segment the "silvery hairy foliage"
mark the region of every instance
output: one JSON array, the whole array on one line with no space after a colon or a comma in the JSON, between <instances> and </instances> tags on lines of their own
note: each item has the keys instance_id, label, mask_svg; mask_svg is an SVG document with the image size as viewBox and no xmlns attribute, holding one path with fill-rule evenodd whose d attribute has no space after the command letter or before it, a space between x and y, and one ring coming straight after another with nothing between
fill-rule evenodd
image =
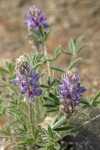
<instances>
[{"instance_id":1,"label":"silvery hairy foliage","mask_svg":"<svg viewBox=\"0 0 100 150\"><path fill-rule=\"evenodd\" d=\"M88 89L82 85L80 77L74 68L75 68L81 59L77 56L86 45L82 43L82 36L75 40L70 40L68 44L69 51L63 50L60 44L54 52L52 56L48 54L48 51L46 47L46 42L52 30L46 19L44 12L35 6L30 7L27 13L27 18L24 22L28 29L28 38L34 46L36 51L30 57L27 53L23 54L13 62L5 61L5 67L0 67L1 80L0 83L0 118L5 121L3 129L0 134L2 138L10 139L13 144L13 149L17 150L64 150L64 148L61 144L62 139L66 136L72 136L74 137L81 132L82 128L88 123L95 118L90 119L89 117L92 111L100 107L100 90L92 97L88 99L84 96L84 92ZM61 55L69 56L71 61L66 67L62 68L54 65L57 60Z\"/></svg>"}]
</instances>

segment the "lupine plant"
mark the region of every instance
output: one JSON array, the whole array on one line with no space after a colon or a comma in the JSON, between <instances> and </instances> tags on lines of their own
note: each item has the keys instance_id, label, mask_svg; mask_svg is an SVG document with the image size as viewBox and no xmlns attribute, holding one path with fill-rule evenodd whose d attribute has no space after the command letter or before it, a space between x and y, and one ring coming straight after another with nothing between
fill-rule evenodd
<instances>
[{"instance_id":1,"label":"lupine plant","mask_svg":"<svg viewBox=\"0 0 100 150\"><path fill-rule=\"evenodd\" d=\"M30 7L27 13L27 18L24 22L28 29L28 39L32 41L36 51L30 57L27 53L23 54L12 63L5 61L6 68L0 67L1 78L0 85L1 89L0 90L0 118L5 121L3 128L0 135L3 138L9 139L14 142L13 149L17 150L39 150L64 150L64 147L62 146L60 141L66 136L70 135L74 137L81 133L81 129L88 123L96 118L100 116L100 115L90 119L90 115L93 110L98 109L100 105L100 91L95 95L89 99L82 95L87 89L81 83L80 78L78 74L74 69L77 65L81 58L77 58L79 53L85 46L82 42L83 37L79 37L78 39L69 41L68 46L70 51L63 50L62 46L58 46L54 52L54 55L49 55L46 46L46 42L52 30L48 24L47 19L42 11L35 6ZM61 68L54 65L60 55L69 55L71 61L65 69ZM59 72L59 77L57 76Z\"/></svg>"}]
</instances>

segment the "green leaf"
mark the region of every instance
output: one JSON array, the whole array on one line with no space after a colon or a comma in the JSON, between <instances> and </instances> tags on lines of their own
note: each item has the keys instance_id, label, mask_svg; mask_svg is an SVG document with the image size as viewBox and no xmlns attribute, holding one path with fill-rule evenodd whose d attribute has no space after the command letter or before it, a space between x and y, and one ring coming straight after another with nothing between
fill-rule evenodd
<instances>
[{"instance_id":1,"label":"green leaf","mask_svg":"<svg viewBox=\"0 0 100 150\"><path fill-rule=\"evenodd\" d=\"M21 142L17 145L24 145L29 144L27 145L34 144L34 139L30 137L24 137L26 138L22 137L16 137L17 140L22 141L24 142Z\"/></svg>"},{"instance_id":2,"label":"green leaf","mask_svg":"<svg viewBox=\"0 0 100 150\"><path fill-rule=\"evenodd\" d=\"M42 37L45 38L45 33L44 29L42 25L41 24L39 28L40 30L39 31Z\"/></svg>"},{"instance_id":3,"label":"green leaf","mask_svg":"<svg viewBox=\"0 0 100 150\"><path fill-rule=\"evenodd\" d=\"M100 96L100 91L98 91L96 95L91 99L94 101L96 101Z\"/></svg>"},{"instance_id":4,"label":"green leaf","mask_svg":"<svg viewBox=\"0 0 100 150\"><path fill-rule=\"evenodd\" d=\"M0 84L0 87L4 87L9 86L9 84Z\"/></svg>"},{"instance_id":5,"label":"green leaf","mask_svg":"<svg viewBox=\"0 0 100 150\"><path fill-rule=\"evenodd\" d=\"M72 51L73 55L76 55L76 50L75 45L73 40L71 39L68 44L70 50Z\"/></svg>"},{"instance_id":6,"label":"green leaf","mask_svg":"<svg viewBox=\"0 0 100 150\"><path fill-rule=\"evenodd\" d=\"M17 136L15 137L17 141L18 140L24 141L29 139L33 139L28 137L22 136Z\"/></svg>"},{"instance_id":7,"label":"green leaf","mask_svg":"<svg viewBox=\"0 0 100 150\"><path fill-rule=\"evenodd\" d=\"M43 56L41 53L35 53L32 58L33 67L34 65L38 65L36 64L41 62L42 64L43 62L43 58L42 60Z\"/></svg>"},{"instance_id":8,"label":"green leaf","mask_svg":"<svg viewBox=\"0 0 100 150\"><path fill-rule=\"evenodd\" d=\"M78 54L82 49L86 47L86 45L82 45L77 49L76 53Z\"/></svg>"},{"instance_id":9,"label":"green leaf","mask_svg":"<svg viewBox=\"0 0 100 150\"><path fill-rule=\"evenodd\" d=\"M56 49L54 55L54 59L56 60L62 52L61 51L61 45L59 45Z\"/></svg>"},{"instance_id":10,"label":"green leaf","mask_svg":"<svg viewBox=\"0 0 100 150\"><path fill-rule=\"evenodd\" d=\"M8 73L12 73L14 70L14 64L6 61L5 63L8 71L10 72Z\"/></svg>"},{"instance_id":11,"label":"green leaf","mask_svg":"<svg viewBox=\"0 0 100 150\"><path fill-rule=\"evenodd\" d=\"M34 140L38 140L37 139L39 135L39 129L36 129L34 135Z\"/></svg>"},{"instance_id":12,"label":"green leaf","mask_svg":"<svg viewBox=\"0 0 100 150\"><path fill-rule=\"evenodd\" d=\"M54 130L54 129L59 127L65 123L67 119L66 116L63 116L61 119L56 122L55 123L51 128Z\"/></svg>"},{"instance_id":13,"label":"green leaf","mask_svg":"<svg viewBox=\"0 0 100 150\"><path fill-rule=\"evenodd\" d=\"M75 129L74 128L74 126L70 125L66 125L68 126L59 127L54 129L54 131L67 131Z\"/></svg>"},{"instance_id":14,"label":"green leaf","mask_svg":"<svg viewBox=\"0 0 100 150\"><path fill-rule=\"evenodd\" d=\"M35 65L34 66L35 71L39 66L43 64L43 62L39 62Z\"/></svg>"},{"instance_id":15,"label":"green leaf","mask_svg":"<svg viewBox=\"0 0 100 150\"><path fill-rule=\"evenodd\" d=\"M60 109L57 107L49 108L48 106L48 109L45 111L48 113L56 112Z\"/></svg>"},{"instance_id":16,"label":"green leaf","mask_svg":"<svg viewBox=\"0 0 100 150\"><path fill-rule=\"evenodd\" d=\"M6 69L5 69L2 67L0 67L0 72L3 73L11 73Z\"/></svg>"},{"instance_id":17,"label":"green leaf","mask_svg":"<svg viewBox=\"0 0 100 150\"><path fill-rule=\"evenodd\" d=\"M83 38L83 36L80 37L74 41L74 40L71 39L68 44L70 50L72 51L73 55L73 56L77 56L75 55L78 54L86 45L81 44L81 42Z\"/></svg>"},{"instance_id":18,"label":"green leaf","mask_svg":"<svg viewBox=\"0 0 100 150\"><path fill-rule=\"evenodd\" d=\"M32 62L30 56L28 54L24 53L24 56L29 63L31 63Z\"/></svg>"},{"instance_id":19,"label":"green leaf","mask_svg":"<svg viewBox=\"0 0 100 150\"><path fill-rule=\"evenodd\" d=\"M40 87L45 88L49 88L49 86L47 85L40 85Z\"/></svg>"},{"instance_id":20,"label":"green leaf","mask_svg":"<svg viewBox=\"0 0 100 150\"><path fill-rule=\"evenodd\" d=\"M66 50L61 50L63 54L70 55L72 55L72 53L68 52L64 51Z\"/></svg>"},{"instance_id":21,"label":"green leaf","mask_svg":"<svg viewBox=\"0 0 100 150\"><path fill-rule=\"evenodd\" d=\"M61 81L57 79L53 79L52 84L51 82L51 87L55 85L61 84Z\"/></svg>"},{"instance_id":22,"label":"green leaf","mask_svg":"<svg viewBox=\"0 0 100 150\"><path fill-rule=\"evenodd\" d=\"M42 106L48 107L52 107L50 108L55 107L56 107L56 105L50 104L45 104Z\"/></svg>"},{"instance_id":23,"label":"green leaf","mask_svg":"<svg viewBox=\"0 0 100 150\"><path fill-rule=\"evenodd\" d=\"M68 70L70 70L83 58L80 58L76 59L70 63L69 67L68 65Z\"/></svg>"},{"instance_id":24,"label":"green leaf","mask_svg":"<svg viewBox=\"0 0 100 150\"><path fill-rule=\"evenodd\" d=\"M47 56L47 59L45 60L46 62L49 61L54 61L54 58L51 56Z\"/></svg>"},{"instance_id":25,"label":"green leaf","mask_svg":"<svg viewBox=\"0 0 100 150\"><path fill-rule=\"evenodd\" d=\"M34 30L30 29L31 35L28 36L31 37L35 39L38 39L39 37L39 33Z\"/></svg>"},{"instance_id":26,"label":"green leaf","mask_svg":"<svg viewBox=\"0 0 100 150\"><path fill-rule=\"evenodd\" d=\"M58 67L50 67L50 69L60 72L61 72L65 73L66 72Z\"/></svg>"},{"instance_id":27,"label":"green leaf","mask_svg":"<svg viewBox=\"0 0 100 150\"><path fill-rule=\"evenodd\" d=\"M91 107L90 100L85 99L81 99L81 103L84 104L85 107Z\"/></svg>"},{"instance_id":28,"label":"green leaf","mask_svg":"<svg viewBox=\"0 0 100 150\"><path fill-rule=\"evenodd\" d=\"M52 30L52 28L50 28L46 33L45 38L45 42L47 40Z\"/></svg>"},{"instance_id":29,"label":"green leaf","mask_svg":"<svg viewBox=\"0 0 100 150\"><path fill-rule=\"evenodd\" d=\"M76 39L75 44L76 49L80 46L82 39L83 41L84 36L80 36L80 37Z\"/></svg>"},{"instance_id":30,"label":"green leaf","mask_svg":"<svg viewBox=\"0 0 100 150\"><path fill-rule=\"evenodd\" d=\"M49 125L48 128L48 132L49 136L53 139L54 138L53 131Z\"/></svg>"}]
</instances>

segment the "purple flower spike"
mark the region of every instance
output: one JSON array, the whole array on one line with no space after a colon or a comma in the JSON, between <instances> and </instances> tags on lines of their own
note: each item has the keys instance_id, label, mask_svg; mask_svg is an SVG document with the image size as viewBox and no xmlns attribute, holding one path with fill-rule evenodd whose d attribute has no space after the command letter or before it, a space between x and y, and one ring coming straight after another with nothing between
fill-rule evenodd
<instances>
[{"instance_id":1,"label":"purple flower spike","mask_svg":"<svg viewBox=\"0 0 100 150\"><path fill-rule=\"evenodd\" d=\"M38 84L33 81L33 79L31 79L30 84L31 87L36 88L38 87Z\"/></svg>"},{"instance_id":2,"label":"purple flower spike","mask_svg":"<svg viewBox=\"0 0 100 150\"><path fill-rule=\"evenodd\" d=\"M20 90L21 94L25 94L27 90L27 87L21 87Z\"/></svg>"},{"instance_id":3,"label":"purple flower spike","mask_svg":"<svg viewBox=\"0 0 100 150\"><path fill-rule=\"evenodd\" d=\"M64 108L64 112L70 113L74 111L75 110L75 106L80 103L81 100L80 95L82 93L86 91L86 88L80 86L80 80L79 76L75 73L69 72L69 71L65 74L64 75L64 76L62 80L62 84L60 85L58 85L58 89L60 90L60 95L56 97L59 97L57 98L62 99L62 104L61 102L62 108Z\"/></svg>"},{"instance_id":4,"label":"purple flower spike","mask_svg":"<svg viewBox=\"0 0 100 150\"><path fill-rule=\"evenodd\" d=\"M82 87L79 87L77 91L78 93L82 93L86 91L86 88Z\"/></svg>"},{"instance_id":5,"label":"purple flower spike","mask_svg":"<svg viewBox=\"0 0 100 150\"><path fill-rule=\"evenodd\" d=\"M40 10L34 5L32 6L34 7L30 7L29 11L28 9L27 20L24 21L24 25L25 23L28 27L30 29L34 30L38 32L39 30L40 25L42 25L44 29L48 27L47 18L46 19L44 13Z\"/></svg>"},{"instance_id":6,"label":"purple flower spike","mask_svg":"<svg viewBox=\"0 0 100 150\"><path fill-rule=\"evenodd\" d=\"M33 103L35 96L38 96L42 94L42 90L39 89L38 81L40 76L39 73L34 72L31 68L27 61L24 57L25 56L21 56L17 59L16 64L16 77L13 81L14 84L18 84L19 85L21 94L26 94L28 97Z\"/></svg>"},{"instance_id":7,"label":"purple flower spike","mask_svg":"<svg viewBox=\"0 0 100 150\"><path fill-rule=\"evenodd\" d=\"M38 96L42 94L42 90L37 90L34 92L36 93L34 94Z\"/></svg>"},{"instance_id":8,"label":"purple flower spike","mask_svg":"<svg viewBox=\"0 0 100 150\"><path fill-rule=\"evenodd\" d=\"M18 76L17 75L15 79L13 79L13 83L16 84L20 82L20 80Z\"/></svg>"},{"instance_id":9,"label":"purple flower spike","mask_svg":"<svg viewBox=\"0 0 100 150\"><path fill-rule=\"evenodd\" d=\"M63 83L62 85L58 85L58 87L60 90L64 90L65 89L65 85Z\"/></svg>"}]
</instances>

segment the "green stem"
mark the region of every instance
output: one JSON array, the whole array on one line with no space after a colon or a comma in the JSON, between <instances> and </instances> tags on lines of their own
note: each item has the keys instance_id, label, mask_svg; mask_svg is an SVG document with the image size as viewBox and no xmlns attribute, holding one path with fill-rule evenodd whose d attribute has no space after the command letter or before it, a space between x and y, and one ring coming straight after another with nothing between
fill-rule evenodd
<instances>
[{"instance_id":1,"label":"green stem","mask_svg":"<svg viewBox=\"0 0 100 150\"><path fill-rule=\"evenodd\" d=\"M30 101L30 120L32 127L32 131L34 134L34 130L33 119L33 114L32 107L32 103Z\"/></svg>"},{"instance_id":2,"label":"green stem","mask_svg":"<svg viewBox=\"0 0 100 150\"><path fill-rule=\"evenodd\" d=\"M47 61L48 73L49 78L51 74L50 73L50 66L49 61ZM45 57L47 57L47 53L46 44L44 42L44 53Z\"/></svg>"},{"instance_id":3,"label":"green stem","mask_svg":"<svg viewBox=\"0 0 100 150\"><path fill-rule=\"evenodd\" d=\"M40 122L43 121L44 117L44 111L43 104L42 97L41 97L37 99L38 104L38 108L39 112L38 113L38 117Z\"/></svg>"}]
</instances>

